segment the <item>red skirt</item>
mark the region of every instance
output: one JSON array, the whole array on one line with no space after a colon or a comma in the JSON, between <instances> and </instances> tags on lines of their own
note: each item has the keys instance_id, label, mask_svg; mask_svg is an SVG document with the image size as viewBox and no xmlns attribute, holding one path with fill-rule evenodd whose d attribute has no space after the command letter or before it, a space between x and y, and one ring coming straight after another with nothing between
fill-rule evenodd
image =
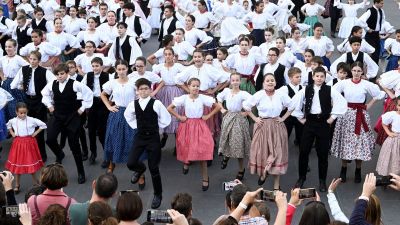
<instances>
[{"instance_id":1,"label":"red skirt","mask_svg":"<svg viewBox=\"0 0 400 225\"><path fill-rule=\"evenodd\" d=\"M381 145L381 147L388 136L383 128L382 123L382 116L379 116L379 117L375 125L374 129L377 134L376 140L376 144ZM396 101L392 100L391 98L387 98L385 102L384 107L383 114L387 112L396 110Z\"/></svg>"},{"instance_id":2,"label":"red skirt","mask_svg":"<svg viewBox=\"0 0 400 225\"><path fill-rule=\"evenodd\" d=\"M188 119L184 122L181 122L178 127L176 137L176 145L177 159L185 163L189 163L189 161L199 161L212 160L213 158L214 142L210 130L205 121L201 119Z\"/></svg>"},{"instance_id":3,"label":"red skirt","mask_svg":"<svg viewBox=\"0 0 400 225\"><path fill-rule=\"evenodd\" d=\"M34 173L44 166L40 153L37 142L35 138L30 136L24 137L15 137L13 141L5 167L5 168L15 174L30 174Z\"/></svg>"}]
</instances>

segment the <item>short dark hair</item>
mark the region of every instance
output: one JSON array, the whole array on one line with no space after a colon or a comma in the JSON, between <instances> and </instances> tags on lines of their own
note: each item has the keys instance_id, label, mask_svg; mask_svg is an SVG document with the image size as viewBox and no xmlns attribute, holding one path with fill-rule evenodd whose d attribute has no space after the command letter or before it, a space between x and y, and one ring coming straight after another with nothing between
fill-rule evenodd
<instances>
[{"instance_id":1,"label":"short dark hair","mask_svg":"<svg viewBox=\"0 0 400 225\"><path fill-rule=\"evenodd\" d=\"M54 73L56 75L59 73L64 71L66 73L70 72L69 71L69 69L67 65L68 64L63 63L58 65L54 68L53 74Z\"/></svg>"},{"instance_id":2,"label":"short dark hair","mask_svg":"<svg viewBox=\"0 0 400 225\"><path fill-rule=\"evenodd\" d=\"M39 35L39 37L43 37L43 35L44 35L42 30L38 29L34 29L33 28L32 33L35 33Z\"/></svg>"},{"instance_id":3,"label":"short dark hair","mask_svg":"<svg viewBox=\"0 0 400 225\"><path fill-rule=\"evenodd\" d=\"M167 9L172 10L170 11L174 12L174 7L171 5L166 5L165 7L164 5L164 10Z\"/></svg>"},{"instance_id":4,"label":"short dark hair","mask_svg":"<svg viewBox=\"0 0 400 225\"><path fill-rule=\"evenodd\" d=\"M51 190L55 190L60 189L68 185L68 177L66 172L62 164L55 163L47 165L43 170L42 169L40 180L42 185L48 189Z\"/></svg>"},{"instance_id":5,"label":"short dark hair","mask_svg":"<svg viewBox=\"0 0 400 225\"><path fill-rule=\"evenodd\" d=\"M105 3L103 2L99 4L99 8L102 6L106 6L108 10L108 5Z\"/></svg>"},{"instance_id":6,"label":"short dark hair","mask_svg":"<svg viewBox=\"0 0 400 225\"><path fill-rule=\"evenodd\" d=\"M323 65L324 64L323 59L319 56L314 56L311 60L311 62L314 62L320 64L318 65Z\"/></svg>"},{"instance_id":7,"label":"short dark hair","mask_svg":"<svg viewBox=\"0 0 400 225\"><path fill-rule=\"evenodd\" d=\"M303 72L297 67L291 67L288 71L288 76L290 77L292 77L296 74L300 74Z\"/></svg>"},{"instance_id":8,"label":"short dark hair","mask_svg":"<svg viewBox=\"0 0 400 225\"><path fill-rule=\"evenodd\" d=\"M362 39L363 38L355 36L351 36L349 39L349 41L350 45L354 43L360 43L361 45Z\"/></svg>"},{"instance_id":9,"label":"short dark hair","mask_svg":"<svg viewBox=\"0 0 400 225\"><path fill-rule=\"evenodd\" d=\"M351 76L351 73L350 68L348 64L344 62L339 62L341 63L338 63L336 70L338 72L341 70L345 71L348 75L349 76Z\"/></svg>"},{"instance_id":10,"label":"short dark hair","mask_svg":"<svg viewBox=\"0 0 400 225\"><path fill-rule=\"evenodd\" d=\"M118 185L118 181L115 175L111 173L107 173L101 175L97 178L95 188L95 192L99 197L107 199L112 197L115 193L117 191Z\"/></svg>"},{"instance_id":11,"label":"short dark hair","mask_svg":"<svg viewBox=\"0 0 400 225\"><path fill-rule=\"evenodd\" d=\"M383 2L383 0L374 0L374 4L377 3Z\"/></svg>"},{"instance_id":12,"label":"short dark hair","mask_svg":"<svg viewBox=\"0 0 400 225\"><path fill-rule=\"evenodd\" d=\"M145 57L141 56L140 56L136 58L135 62L138 61L142 61L144 64L145 66L147 63L147 61Z\"/></svg>"},{"instance_id":13,"label":"short dark hair","mask_svg":"<svg viewBox=\"0 0 400 225\"><path fill-rule=\"evenodd\" d=\"M240 202L241 202L247 191L251 191L250 190L246 185L242 184L237 184L233 189L230 197L231 203L232 208L237 208ZM248 207L247 211L252 207Z\"/></svg>"},{"instance_id":14,"label":"short dark hair","mask_svg":"<svg viewBox=\"0 0 400 225\"><path fill-rule=\"evenodd\" d=\"M41 60L42 54L37 50L33 50L35 51L30 52L29 56L32 55L33 55L38 58L39 62Z\"/></svg>"},{"instance_id":15,"label":"short dark hair","mask_svg":"<svg viewBox=\"0 0 400 225\"><path fill-rule=\"evenodd\" d=\"M136 86L138 90L140 88L138 87L145 85L149 87L150 89L151 87L151 83L148 79L144 78L140 78L135 82L135 86Z\"/></svg>"},{"instance_id":16,"label":"short dark hair","mask_svg":"<svg viewBox=\"0 0 400 225\"><path fill-rule=\"evenodd\" d=\"M400 34L400 29L396 29L395 33L398 34Z\"/></svg>"},{"instance_id":17,"label":"short dark hair","mask_svg":"<svg viewBox=\"0 0 400 225\"><path fill-rule=\"evenodd\" d=\"M46 189L47 188L42 185L34 185L33 187L28 190L25 194L24 199L27 204L29 198L34 195L39 195L43 193Z\"/></svg>"},{"instance_id":18,"label":"short dark hair","mask_svg":"<svg viewBox=\"0 0 400 225\"><path fill-rule=\"evenodd\" d=\"M177 193L173 198L171 202L171 208L178 211L179 213L183 214L187 218L191 215L192 207L192 197L190 194L186 193Z\"/></svg>"},{"instance_id":19,"label":"short dark hair","mask_svg":"<svg viewBox=\"0 0 400 225\"><path fill-rule=\"evenodd\" d=\"M270 51L274 51L275 52L278 57L280 52L279 49L275 47L272 47L268 50Z\"/></svg>"},{"instance_id":20,"label":"short dark hair","mask_svg":"<svg viewBox=\"0 0 400 225\"><path fill-rule=\"evenodd\" d=\"M99 65L103 66L103 60L99 57L95 57L91 60L91 64L96 63L97 64L101 64Z\"/></svg>"},{"instance_id":21,"label":"short dark hair","mask_svg":"<svg viewBox=\"0 0 400 225\"><path fill-rule=\"evenodd\" d=\"M318 22L314 24L313 28L314 30L319 27L322 28L323 28L323 24L319 22Z\"/></svg>"},{"instance_id":22,"label":"short dark hair","mask_svg":"<svg viewBox=\"0 0 400 225\"><path fill-rule=\"evenodd\" d=\"M122 8L124 9L128 9L133 11L134 13L135 9L135 5L133 3L129 2L127 3L125 3Z\"/></svg>"},{"instance_id":23,"label":"short dark hair","mask_svg":"<svg viewBox=\"0 0 400 225\"><path fill-rule=\"evenodd\" d=\"M123 26L126 30L128 26L125 22L119 22L117 25L117 27Z\"/></svg>"},{"instance_id":24,"label":"short dark hair","mask_svg":"<svg viewBox=\"0 0 400 225\"><path fill-rule=\"evenodd\" d=\"M27 106L26 103L22 102L17 102L16 105L16 111L17 111L21 108L26 108L27 110Z\"/></svg>"},{"instance_id":25,"label":"short dark hair","mask_svg":"<svg viewBox=\"0 0 400 225\"><path fill-rule=\"evenodd\" d=\"M316 67L313 71L313 76L317 73L323 73L326 77L326 70L321 66Z\"/></svg>"},{"instance_id":26,"label":"short dark hair","mask_svg":"<svg viewBox=\"0 0 400 225\"><path fill-rule=\"evenodd\" d=\"M100 201L91 202L88 208L88 220L90 221L92 225L101 225L105 219L106 220L108 218L113 216L113 213L111 208L107 203Z\"/></svg>"},{"instance_id":27,"label":"short dark hair","mask_svg":"<svg viewBox=\"0 0 400 225\"><path fill-rule=\"evenodd\" d=\"M116 215L119 220L128 221L132 221L137 219L141 216L143 209L142 201L141 200L137 193L131 192L126 192L121 195L118 199L116 206Z\"/></svg>"},{"instance_id":28,"label":"short dark hair","mask_svg":"<svg viewBox=\"0 0 400 225\"><path fill-rule=\"evenodd\" d=\"M45 13L44 12L44 11L41 7L37 7L35 8L34 9L34 14L38 13L39 12Z\"/></svg>"},{"instance_id":29,"label":"short dark hair","mask_svg":"<svg viewBox=\"0 0 400 225\"><path fill-rule=\"evenodd\" d=\"M302 216L300 220L299 225L312 225L329 224L330 222L330 218L328 213L323 203L318 201L312 201L314 202L309 202L304 209Z\"/></svg>"},{"instance_id":30,"label":"short dark hair","mask_svg":"<svg viewBox=\"0 0 400 225\"><path fill-rule=\"evenodd\" d=\"M314 57L315 56L315 52L311 49L306 49L305 52L306 54L308 52L309 53Z\"/></svg>"}]
</instances>

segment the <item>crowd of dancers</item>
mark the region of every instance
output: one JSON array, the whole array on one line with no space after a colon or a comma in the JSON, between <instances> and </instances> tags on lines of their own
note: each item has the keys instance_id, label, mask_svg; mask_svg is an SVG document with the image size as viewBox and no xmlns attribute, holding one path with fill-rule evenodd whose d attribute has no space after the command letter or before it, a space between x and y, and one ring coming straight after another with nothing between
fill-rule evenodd
<instances>
[{"instance_id":1,"label":"crowd of dancers","mask_svg":"<svg viewBox=\"0 0 400 225\"><path fill-rule=\"evenodd\" d=\"M379 175L400 174L400 30L395 30L385 18L382 0L343 3L336 0L324 7L311 0L307 3L279 0L276 4L268 1L229 0L223 1L154 0L140 2L124 0L106 1L68 1L43 0L35 3L23 0L20 4L0 7L2 55L0 59L1 78L0 101L1 105L0 126L1 140L14 137L5 168L16 174L15 192L20 191L20 174L32 174L34 184L38 182L35 173L42 168L47 160L46 144L56 157L56 162L61 163L65 156L63 149L67 140L77 167L78 184L86 181L84 161L95 164L97 158L103 158L101 166L112 173L118 164L125 164L133 173L131 181L144 189L146 165L142 162L147 160L154 191L152 208L158 208L162 200L162 176L159 170L161 151L169 137L175 135L176 157L182 164L182 172L187 175L191 164L200 161L202 190L207 192L209 185L207 166L213 159L216 152L223 156L220 168L225 169L230 158L238 159L237 179L242 180L246 170L259 176L258 184L262 186L269 175L274 178L273 190L281 190L279 178L288 171L289 138L294 128L295 142L299 149L299 178L294 186L303 188L308 170L308 156L314 145L318 156L319 190L325 193L329 154L343 161L339 178L346 183L348 162L355 161L354 182L361 183L362 162L371 160L376 144L382 145L376 169ZM141 48L150 38L154 30L158 34L159 49L145 59ZM374 103L385 100L384 112L373 129L368 111ZM336 47L342 55L331 61L335 47L331 38L336 38L340 9L344 17L337 35L345 40ZM331 37L326 36L323 26L318 20L320 15L331 17ZM380 59L384 55L388 56L385 74L379 69ZM357 10L372 4L361 17L357 17ZM86 131L89 137L89 147L86 138ZM101 150L96 144L98 138ZM248 166L243 163L248 158Z\"/></svg>"}]
</instances>

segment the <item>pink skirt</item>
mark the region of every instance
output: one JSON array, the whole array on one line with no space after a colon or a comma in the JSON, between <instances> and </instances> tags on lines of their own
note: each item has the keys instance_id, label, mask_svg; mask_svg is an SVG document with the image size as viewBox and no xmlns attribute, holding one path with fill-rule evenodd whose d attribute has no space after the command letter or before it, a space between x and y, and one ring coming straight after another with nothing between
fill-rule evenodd
<instances>
[{"instance_id":1,"label":"pink skirt","mask_svg":"<svg viewBox=\"0 0 400 225\"><path fill-rule=\"evenodd\" d=\"M191 161L199 161L212 160L213 158L214 142L210 130L206 124L206 122L200 118L201 119L188 119L184 122L181 122L178 127L176 137L176 145L177 159L184 163L188 163Z\"/></svg>"},{"instance_id":2,"label":"pink skirt","mask_svg":"<svg viewBox=\"0 0 400 225\"><path fill-rule=\"evenodd\" d=\"M399 132L397 137L387 137L382 146L377 163L377 165L376 170L378 174L382 176L386 176L390 174L388 173L400 174L400 134Z\"/></svg>"},{"instance_id":3,"label":"pink skirt","mask_svg":"<svg viewBox=\"0 0 400 225\"><path fill-rule=\"evenodd\" d=\"M182 96L185 92L180 88L174 85L164 85L159 91L156 95L156 99L160 100L166 108L167 107L172 103L172 100L176 97ZM176 133L179 124L179 120L175 117L173 117L171 121L170 125L165 128L164 129L164 133ZM183 115L184 113L184 107L177 107L176 110L179 115Z\"/></svg>"},{"instance_id":4,"label":"pink skirt","mask_svg":"<svg viewBox=\"0 0 400 225\"><path fill-rule=\"evenodd\" d=\"M25 137L16 137L13 141L7 161L5 167L7 169L11 172L15 174L30 174L34 173L44 166L37 143L36 138L29 136Z\"/></svg>"},{"instance_id":5,"label":"pink skirt","mask_svg":"<svg viewBox=\"0 0 400 225\"><path fill-rule=\"evenodd\" d=\"M388 136L387 135L383 128L382 123L382 116L379 116L379 117L375 125L374 129L377 134L376 141L375 143L382 146L382 145ZM384 104L384 107L383 114L387 112L396 110L396 103L391 98L387 98Z\"/></svg>"}]
</instances>

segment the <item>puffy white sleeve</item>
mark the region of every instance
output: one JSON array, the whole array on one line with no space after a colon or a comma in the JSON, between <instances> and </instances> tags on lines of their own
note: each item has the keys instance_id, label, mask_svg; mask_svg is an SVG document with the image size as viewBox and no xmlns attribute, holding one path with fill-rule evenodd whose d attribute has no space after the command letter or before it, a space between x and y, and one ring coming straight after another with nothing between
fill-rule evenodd
<instances>
[{"instance_id":1,"label":"puffy white sleeve","mask_svg":"<svg viewBox=\"0 0 400 225\"><path fill-rule=\"evenodd\" d=\"M200 94L199 96L201 99L203 103L203 105L208 106L206 107L210 107L215 103L215 99L212 97Z\"/></svg>"},{"instance_id":2,"label":"puffy white sleeve","mask_svg":"<svg viewBox=\"0 0 400 225\"><path fill-rule=\"evenodd\" d=\"M182 106L184 106L185 102L185 100L187 97L187 95L181 95L183 96L176 97L173 99L172 104L173 105L177 107Z\"/></svg>"},{"instance_id":3,"label":"puffy white sleeve","mask_svg":"<svg viewBox=\"0 0 400 225\"><path fill-rule=\"evenodd\" d=\"M158 117L158 122L159 128L164 128L168 126L171 122L171 116L167 109L166 108L159 100L155 100L153 107L154 111L157 113Z\"/></svg>"},{"instance_id":4,"label":"puffy white sleeve","mask_svg":"<svg viewBox=\"0 0 400 225\"><path fill-rule=\"evenodd\" d=\"M128 124L132 129L136 129L137 127L137 123L135 111L135 101L133 101L129 103L125 110L124 115L125 118Z\"/></svg>"},{"instance_id":5,"label":"puffy white sleeve","mask_svg":"<svg viewBox=\"0 0 400 225\"><path fill-rule=\"evenodd\" d=\"M394 111L389 111L391 112L386 112L386 113L382 115L382 123L386 125L389 125L393 123L393 119L394 113L397 113Z\"/></svg>"},{"instance_id":6,"label":"puffy white sleeve","mask_svg":"<svg viewBox=\"0 0 400 225\"><path fill-rule=\"evenodd\" d=\"M380 100L384 98L386 94L384 91L381 91L378 85L367 81L366 83L366 87L367 91L371 96L372 97L376 100Z\"/></svg>"},{"instance_id":7,"label":"puffy white sleeve","mask_svg":"<svg viewBox=\"0 0 400 225\"><path fill-rule=\"evenodd\" d=\"M221 103L225 100L226 100L226 96L229 92L230 90L229 88L225 88L224 90L217 95L217 100L220 104Z\"/></svg>"},{"instance_id":8,"label":"puffy white sleeve","mask_svg":"<svg viewBox=\"0 0 400 225\"><path fill-rule=\"evenodd\" d=\"M38 127L43 130L47 128L47 125L42 121L36 118L32 118L32 121L31 122L36 126L34 127Z\"/></svg>"},{"instance_id":9,"label":"puffy white sleeve","mask_svg":"<svg viewBox=\"0 0 400 225\"><path fill-rule=\"evenodd\" d=\"M302 119L304 116L304 114L302 110L304 105L305 97L305 89L307 88L304 88L301 90L293 96L290 106L288 108L289 111L293 111L291 115L298 118L298 119Z\"/></svg>"}]
</instances>

